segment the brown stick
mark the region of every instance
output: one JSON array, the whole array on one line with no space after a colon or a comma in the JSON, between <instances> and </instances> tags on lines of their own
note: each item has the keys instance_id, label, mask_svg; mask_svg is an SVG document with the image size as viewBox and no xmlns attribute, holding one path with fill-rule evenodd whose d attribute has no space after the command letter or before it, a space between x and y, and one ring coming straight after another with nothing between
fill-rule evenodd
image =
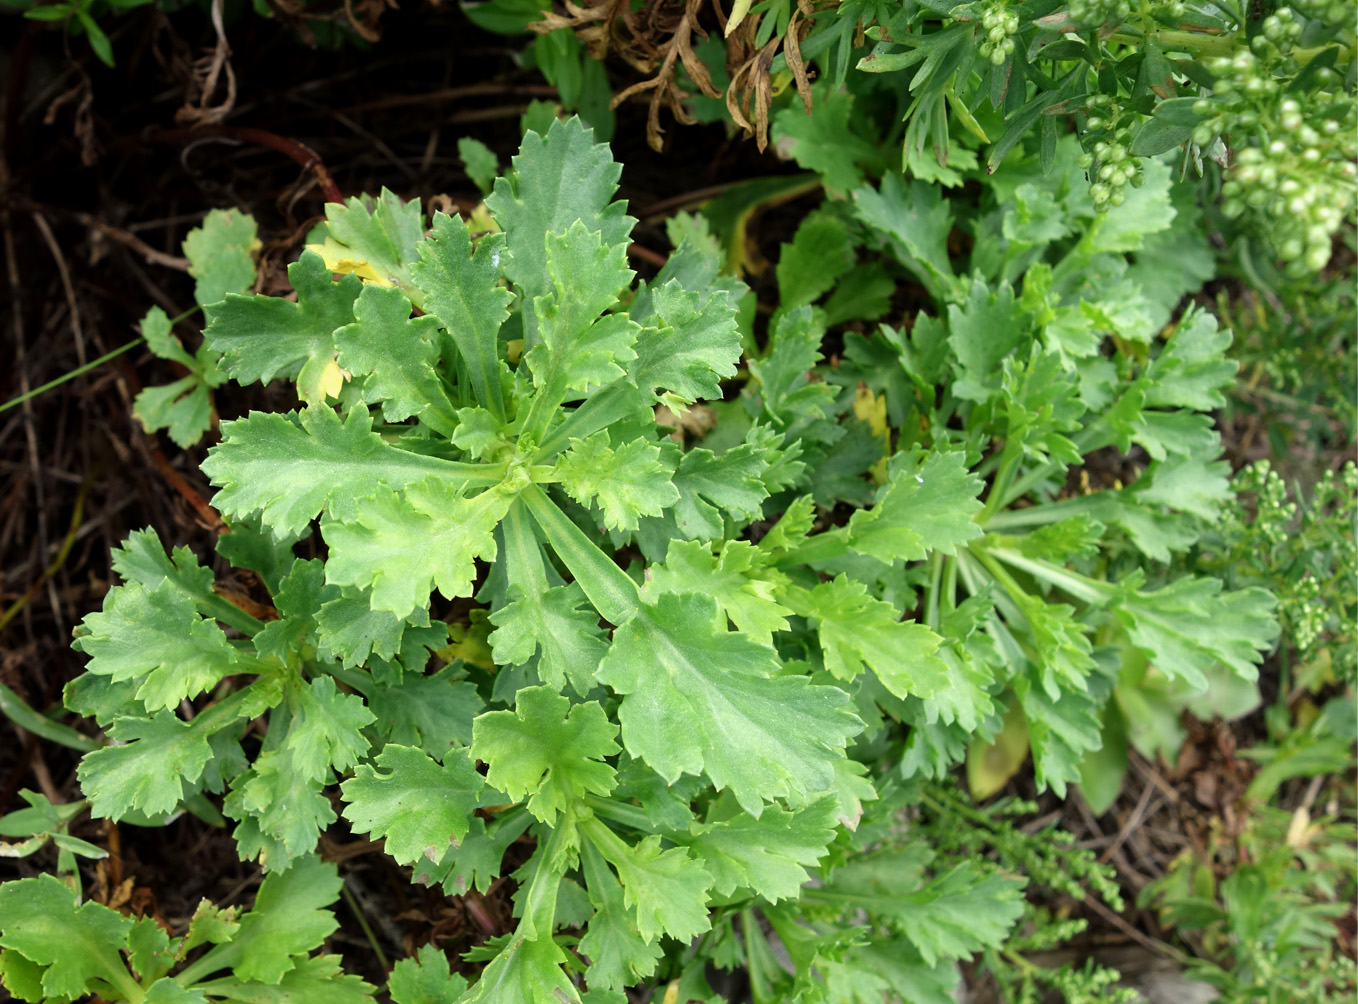
<instances>
[{"instance_id":1,"label":"brown stick","mask_svg":"<svg viewBox=\"0 0 1358 1004\"><path fill-rule=\"evenodd\" d=\"M326 200L330 202L343 203L343 197L332 176L317 153L305 144L262 129L243 126L211 125L193 129L160 130L151 134L152 139L170 143L181 143L199 139L212 138L264 146L284 154L304 168L313 172Z\"/></svg>"}]
</instances>

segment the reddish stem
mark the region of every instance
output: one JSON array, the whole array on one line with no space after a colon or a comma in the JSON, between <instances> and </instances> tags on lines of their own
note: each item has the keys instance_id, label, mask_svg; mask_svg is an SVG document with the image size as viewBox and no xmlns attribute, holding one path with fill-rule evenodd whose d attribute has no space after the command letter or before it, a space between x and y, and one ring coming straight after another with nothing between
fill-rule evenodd
<instances>
[{"instance_id":1,"label":"reddish stem","mask_svg":"<svg viewBox=\"0 0 1358 1004\"><path fill-rule=\"evenodd\" d=\"M205 137L214 137L262 146L278 151L314 174L327 202L343 203L343 197L332 176L317 153L304 143L258 128L242 126L213 125L189 129L178 129L161 131L156 134L156 138L166 142L182 142Z\"/></svg>"}]
</instances>

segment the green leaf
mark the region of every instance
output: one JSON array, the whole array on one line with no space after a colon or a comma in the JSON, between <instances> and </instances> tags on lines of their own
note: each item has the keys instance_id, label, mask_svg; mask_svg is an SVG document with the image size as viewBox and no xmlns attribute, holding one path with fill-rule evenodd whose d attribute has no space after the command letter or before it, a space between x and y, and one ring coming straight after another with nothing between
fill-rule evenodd
<instances>
[{"instance_id":1,"label":"green leaf","mask_svg":"<svg viewBox=\"0 0 1358 1004\"><path fill-rule=\"evenodd\" d=\"M454 484L495 484L501 475L480 474L480 468L413 453L392 446L372 429L371 417L364 408L353 409L343 421L326 407L314 407L286 415L253 412L248 418L222 424L223 441L206 457L201 468L219 490L213 504L226 516L244 517L258 510L277 539L299 534L334 500L351 509L353 500L370 496L379 484L399 489L434 475Z\"/></svg>"},{"instance_id":2,"label":"green leaf","mask_svg":"<svg viewBox=\"0 0 1358 1004\"><path fill-rule=\"evenodd\" d=\"M546 238L546 269L552 285L550 293L534 298L532 315L538 320L539 341L525 355L542 399L552 407L574 395L581 396L588 387L607 385L625 374L620 364L637 358L632 346L641 329L623 313L600 315L617 301L618 296L630 283L635 273L626 265L626 246L602 244L599 232L589 232L583 222L577 221L563 234L549 233Z\"/></svg>"},{"instance_id":3,"label":"green leaf","mask_svg":"<svg viewBox=\"0 0 1358 1004\"><path fill-rule=\"evenodd\" d=\"M1245 680L1257 679L1258 666L1279 635L1274 596L1258 586L1224 593L1219 579L1186 576L1157 591L1141 591L1131 587L1120 591L1113 609L1132 641L1167 677L1183 679L1199 690L1207 685L1207 672L1220 663Z\"/></svg>"},{"instance_id":4,"label":"green leaf","mask_svg":"<svg viewBox=\"0 0 1358 1004\"><path fill-rule=\"evenodd\" d=\"M601 854L617 871L623 887L625 904L635 912L638 930L644 942L651 943L665 933L685 943L711 927L706 906L712 876L692 859L688 850L679 846L661 850L661 837L652 835L631 847L597 819L582 822L582 830Z\"/></svg>"},{"instance_id":5,"label":"green leaf","mask_svg":"<svg viewBox=\"0 0 1358 1004\"><path fill-rule=\"evenodd\" d=\"M641 438L629 440L616 450L610 448L608 432L599 432L585 440L571 439L571 448L558 459L554 471L565 490L583 505L596 505L602 512L604 525L611 530L635 530L641 516L657 516L678 501L679 495L671 480L671 470L662 462L660 446Z\"/></svg>"},{"instance_id":6,"label":"green leaf","mask_svg":"<svg viewBox=\"0 0 1358 1004\"><path fill-rule=\"evenodd\" d=\"M298 959L295 966L274 983L220 979L199 985L204 992L241 1004L373 1004L373 987L357 976L343 972L340 958L332 954Z\"/></svg>"},{"instance_id":7,"label":"green leaf","mask_svg":"<svg viewBox=\"0 0 1358 1004\"><path fill-rule=\"evenodd\" d=\"M291 691L291 702L293 715L286 742L286 747L292 751L292 765L305 779L320 781L330 778L330 767L342 774L353 766L367 752L369 745L361 730L375 721L375 716L358 696L338 692L333 677L320 677Z\"/></svg>"},{"instance_id":8,"label":"green leaf","mask_svg":"<svg viewBox=\"0 0 1358 1004\"><path fill-rule=\"evenodd\" d=\"M268 705L251 686L200 712L191 722L184 722L165 710L148 719L119 718L107 733L121 743L85 755L77 772L85 796L90 799L92 816L119 819L130 810L153 816L173 811L199 780L214 754L208 739L240 719L260 714Z\"/></svg>"},{"instance_id":9,"label":"green leaf","mask_svg":"<svg viewBox=\"0 0 1358 1004\"><path fill-rule=\"evenodd\" d=\"M872 509L855 512L847 526L848 544L853 550L887 563L898 559L921 560L932 550L952 555L957 547L982 534L973 517L982 507L977 497L983 485L979 478L967 470L963 453L930 453L921 463L917 455L898 453L890 461L888 481Z\"/></svg>"},{"instance_id":10,"label":"green leaf","mask_svg":"<svg viewBox=\"0 0 1358 1004\"><path fill-rule=\"evenodd\" d=\"M144 388L134 401L134 414L149 432L165 428L173 440L183 448L195 443L209 427L211 418L210 390L226 382L228 376L218 366L216 353L204 345L195 355L190 355L172 333L170 320L161 308L153 307L142 320L140 327L149 349L157 356L180 364L191 372L168 385Z\"/></svg>"},{"instance_id":11,"label":"green leaf","mask_svg":"<svg viewBox=\"0 0 1358 1004\"><path fill-rule=\"evenodd\" d=\"M948 308L949 326L949 342L957 358L957 379L951 392L970 401L982 402L997 394L1001 388L1001 361L1029 340L1029 320L1008 283L1003 282L993 291L977 276L971 284L966 301L960 305L951 303Z\"/></svg>"},{"instance_id":12,"label":"green leaf","mask_svg":"<svg viewBox=\"0 0 1358 1004\"><path fill-rule=\"evenodd\" d=\"M389 742L419 747L431 756L441 756L453 745L469 745L472 737L472 721L485 707L472 682L453 680L454 665L429 676L416 675L407 672L399 686L374 686L368 695L368 706L377 717L378 725Z\"/></svg>"},{"instance_id":13,"label":"green leaf","mask_svg":"<svg viewBox=\"0 0 1358 1004\"><path fill-rule=\"evenodd\" d=\"M252 910L240 918L240 927L233 941L215 947L178 975L185 983L223 969L231 969L239 979L277 985L298 963L296 956L304 955L321 944L339 925L332 912L326 908L338 898L343 881L339 876L336 866L313 857L300 858L288 871L270 873L263 879Z\"/></svg>"},{"instance_id":14,"label":"green leaf","mask_svg":"<svg viewBox=\"0 0 1358 1004\"><path fill-rule=\"evenodd\" d=\"M531 591L517 584L510 585L507 595L508 602L489 616L496 629L489 636L496 664L523 665L540 651L537 672L542 681L560 691L568 680L577 693L586 694L592 685L594 670L609 647L599 623L598 614L588 605L585 595L577 583Z\"/></svg>"},{"instance_id":15,"label":"green leaf","mask_svg":"<svg viewBox=\"0 0 1358 1004\"><path fill-rule=\"evenodd\" d=\"M763 360L751 359L748 368L759 382L765 413L782 429L799 420L826 416L839 391L832 384L810 380L810 371L823 358L820 349L824 329L819 317L811 308L804 306L778 316L773 323L768 354Z\"/></svg>"},{"instance_id":16,"label":"green leaf","mask_svg":"<svg viewBox=\"0 0 1358 1004\"><path fill-rule=\"evenodd\" d=\"M437 588L445 597L470 596L476 574L474 558L493 560L497 550L492 531L504 516L514 496L497 488L469 497L445 481L431 479L408 486L402 494L381 486L374 496L356 501L354 518L345 522L327 520L321 528L330 552L325 568L328 582L370 590L373 610L386 610L402 618L427 605L431 590Z\"/></svg>"},{"instance_id":17,"label":"green leaf","mask_svg":"<svg viewBox=\"0 0 1358 1004\"><path fill-rule=\"evenodd\" d=\"M452 972L446 954L433 944L421 947L414 956L397 961L390 975L387 990L394 1004L447 1004L465 991L467 986L465 978Z\"/></svg>"},{"instance_id":18,"label":"green leaf","mask_svg":"<svg viewBox=\"0 0 1358 1004\"><path fill-rule=\"evenodd\" d=\"M917 179L910 182L908 189L902 174L888 173L883 178L880 191L867 187L855 189L852 194L856 214L869 227L884 234L897 258L923 281L937 299L943 299L956 283L947 247L947 240L953 223L948 204L941 196L938 187Z\"/></svg>"},{"instance_id":19,"label":"green leaf","mask_svg":"<svg viewBox=\"0 0 1358 1004\"><path fill-rule=\"evenodd\" d=\"M469 227L459 218L435 213L431 237L418 245L420 261L411 268L413 280L424 295L424 309L437 317L466 363L477 401L501 422L507 417L499 377L503 366L498 355L498 332L508 316L513 295L497 282L502 272L501 258L507 258L504 236L491 234L480 237L473 248Z\"/></svg>"},{"instance_id":20,"label":"green leaf","mask_svg":"<svg viewBox=\"0 0 1358 1004\"><path fill-rule=\"evenodd\" d=\"M817 87L815 112L808 115L800 102L793 101L775 115L772 130L773 140L780 154L792 157L802 168L820 173L827 193L833 197L843 197L863 183L863 173L859 165L876 167L880 159L879 151L874 145L856 134L849 128L854 96L843 90Z\"/></svg>"},{"instance_id":21,"label":"green leaf","mask_svg":"<svg viewBox=\"0 0 1358 1004\"><path fill-rule=\"evenodd\" d=\"M839 799L831 794L798 811L790 812L775 806L769 807L756 819L744 813L717 823L692 825L690 849L712 875L714 893L730 897L737 889L748 888L771 902L799 897L802 885L810 879L807 869L814 867L825 854L837 828L840 810Z\"/></svg>"},{"instance_id":22,"label":"green leaf","mask_svg":"<svg viewBox=\"0 0 1358 1004\"><path fill-rule=\"evenodd\" d=\"M361 399L370 404L381 402L383 418L392 423L416 416L442 435L451 437L459 420L435 369L440 357L437 320L427 316L412 318L410 301L397 289L366 286L353 305L355 321L333 332L340 365L361 381Z\"/></svg>"},{"instance_id":23,"label":"green leaf","mask_svg":"<svg viewBox=\"0 0 1358 1004\"><path fill-rule=\"evenodd\" d=\"M597 701L573 705L549 686L520 689L515 698L515 710L486 712L475 720L471 756L490 764L486 782L515 801L528 797L528 808L538 820L552 824L558 814L587 793L607 795L615 784L615 769L602 761L620 751L615 739L618 731Z\"/></svg>"},{"instance_id":24,"label":"green leaf","mask_svg":"<svg viewBox=\"0 0 1358 1004\"><path fill-rule=\"evenodd\" d=\"M484 195L489 194L500 172L500 168L497 156L481 141L471 137L461 137L458 141L458 155L463 164L467 175Z\"/></svg>"},{"instance_id":25,"label":"green leaf","mask_svg":"<svg viewBox=\"0 0 1358 1004\"><path fill-rule=\"evenodd\" d=\"M835 765L848 738L862 728L842 690L813 685L802 676L776 677L778 662L774 650L728 630L715 598L691 594L661 594L615 632L613 646L599 667L597 679L625 697L618 712L625 746L673 784L681 775L705 772L718 789L730 788L742 807L757 818L767 798L803 799L832 787Z\"/></svg>"},{"instance_id":26,"label":"green leaf","mask_svg":"<svg viewBox=\"0 0 1358 1004\"><path fill-rule=\"evenodd\" d=\"M1096 219L1091 228L1091 238L1088 242L1090 252L1110 251L1115 252L1137 251L1142 248L1146 236L1169 228L1176 213L1170 194L1172 180L1170 166L1164 160L1143 160L1144 183L1139 187L1123 189L1126 201Z\"/></svg>"},{"instance_id":27,"label":"green leaf","mask_svg":"<svg viewBox=\"0 0 1358 1004\"><path fill-rule=\"evenodd\" d=\"M100 904L87 903L77 906L75 892L49 873L36 878L0 883L0 946L4 946L7 960L12 951L35 965L45 967L41 977L42 997L74 999L94 991L89 985L91 980L106 981L123 994L140 992L119 955L134 921ZM38 972L7 961L7 986L11 974L19 974L16 982L29 988Z\"/></svg>"},{"instance_id":28,"label":"green leaf","mask_svg":"<svg viewBox=\"0 0 1358 1004\"><path fill-rule=\"evenodd\" d=\"M644 391L655 395L662 389L681 403L721 398L719 379L735 376L742 350L735 305L726 290L716 290L705 297L695 290L685 289L678 280L671 280L650 289L656 324L642 329L633 348L638 357L629 367L629 378Z\"/></svg>"},{"instance_id":29,"label":"green leaf","mask_svg":"<svg viewBox=\"0 0 1358 1004\"><path fill-rule=\"evenodd\" d=\"M700 593L714 597L738 630L761 644L772 645L772 632L788 629L786 617L792 610L778 602L776 595L783 577L776 571L765 568L766 554L745 541L726 541L719 554L714 555L710 544L698 541L688 541L670 540L665 564L650 567L648 589L651 594L668 593Z\"/></svg>"},{"instance_id":30,"label":"green leaf","mask_svg":"<svg viewBox=\"0 0 1358 1004\"><path fill-rule=\"evenodd\" d=\"M1180 320L1159 354L1147 367L1146 376L1152 385L1146 391L1146 407L1182 407L1205 412L1225 406L1226 400L1222 392L1234 384L1239 363L1224 356L1232 341L1231 331L1218 328L1215 316L1202 311L1196 311Z\"/></svg>"},{"instance_id":31,"label":"green leaf","mask_svg":"<svg viewBox=\"0 0 1358 1004\"><path fill-rule=\"evenodd\" d=\"M638 933L635 912L626 906L622 887L592 843L582 846L581 861L587 892L595 912L578 947L589 960L585 978L591 989L623 990L644 980L654 972L663 952L659 939L646 940Z\"/></svg>"},{"instance_id":32,"label":"green leaf","mask_svg":"<svg viewBox=\"0 0 1358 1004\"><path fill-rule=\"evenodd\" d=\"M758 517L763 500L769 495L761 477L768 465L763 451L750 444L742 444L717 456L712 451L700 448L685 452L673 477L674 486L679 492L679 500L675 503L673 516L679 531L689 539L713 540L725 536L722 510L739 522L746 523Z\"/></svg>"},{"instance_id":33,"label":"green leaf","mask_svg":"<svg viewBox=\"0 0 1358 1004\"><path fill-rule=\"evenodd\" d=\"M477 982L461 997L457 999L456 1004L571 1004L581 1004L581 999L574 985L561 968L567 956L550 936L531 940L516 934L483 971Z\"/></svg>"},{"instance_id":34,"label":"green leaf","mask_svg":"<svg viewBox=\"0 0 1358 1004\"><path fill-rule=\"evenodd\" d=\"M222 806L225 814L240 821L235 833L240 857L245 860L257 857L269 872L282 871L293 866L294 861L313 852L321 832L337 819L334 807L322 790L329 777L319 780L310 778L297 768L293 751L287 746L260 754L251 768L235 780L231 791Z\"/></svg>"},{"instance_id":35,"label":"green leaf","mask_svg":"<svg viewBox=\"0 0 1358 1004\"><path fill-rule=\"evenodd\" d=\"M308 251L319 253L330 271L353 274L382 286L398 285L407 290L412 286L408 267L419 258L416 249L424 230L419 199L405 202L384 187L378 197L351 198L343 205L333 202L326 202L326 237L321 245L308 245Z\"/></svg>"},{"instance_id":36,"label":"green leaf","mask_svg":"<svg viewBox=\"0 0 1358 1004\"><path fill-rule=\"evenodd\" d=\"M88 615L82 623L86 633L76 640L77 648L90 656L87 670L115 681L140 680L137 695L149 711L176 708L182 700L198 695L239 669L254 669L249 663L243 664L239 653L216 623L200 617L190 599L169 580L148 591L139 583L127 583L108 592L103 611Z\"/></svg>"},{"instance_id":37,"label":"green leaf","mask_svg":"<svg viewBox=\"0 0 1358 1004\"><path fill-rule=\"evenodd\" d=\"M1090 809L1096 817L1101 816L1110 809L1121 793L1129 763L1126 724L1122 711L1116 701L1109 701L1103 712L1103 732L1101 748L1085 756L1080 768L1080 789Z\"/></svg>"},{"instance_id":38,"label":"green leaf","mask_svg":"<svg viewBox=\"0 0 1358 1004\"><path fill-rule=\"evenodd\" d=\"M280 297L229 295L213 309L211 322L204 331L205 344L222 355L221 368L239 383L266 382L278 376L297 380L299 398L308 403L323 402L328 393L336 392L334 330L353 321L353 305L361 290L359 279L348 275L333 283L330 270L318 255L308 251L288 269L289 280L299 295L295 303Z\"/></svg>"},{"instance_id":39,"label":"green leaf","mask_svg":"<svg viewBox=\"0 0 1358 1004\"><path fill-rule=\"evenodd\" d=\"M248 290L256 281L256 268L254 258L261 246L254 217L232 209L225 210L215 209L208 212L202 225L189 231L183 243L183 250L190 263L190 274L195 277L195 300L201 307L219 303L230 293L240 294Z\"/></svg>"},{"instance_id":40,"label":"green leaf","mask_svg":"<svg viewBox=\"0 0 1358 1004\"><path fill-rule=\"evenodd\" d=\"M358 832L370 833L374 839L385 836L387 852L401 864L409 864L424 856L435 862L467 835L471 818L484 784L465 748L447 751L442 766L418 750L389 743L375 759L377 769L359 764L354 776L340 787L348 806L343 812Z\"/></svg>"},{"instance_id":41,"label":"green leaf","mask_svg":"<svg viewBox=\"0 0 1358 1004\"><path fill-rule=\"evenodd\" d=\"M832 288L840 277L854 264L855 250L846 225L840 218L827 212L817 212L806 217L799 226L791 243L782 246L776 269L780 310L787 311L813 303ZM858 177L846 190L862 182Z\"/></svg>"},{"instance_id":42,"label":"green leaf","mask_svg":"<svg viewBox=\"0 0 1358 1004\"><path fill-rule=\"evenodd\" d=\"M941 959L960 959L984 948L998 948L1024 911L1023 881L998 874L982 875L972 862L963 862L917 891L903 898L891 914L929 966Z\"/></svg>"},{"instance_id":43,"label":"green leaf","mask_svg":"<svg viewBox=\"0 0 1358 1004\"><path fill-rule=\"evenodd\" d=\"M525 135L520 151L513 159L510 174L498 179L486 203L507 235L510 257L503 269L528 304L553 290L547 266L546 235L564 234L579 220L588 232L600 232L603 246L624 248L635 220L625 215L626 203L609 201L615 193L622 166L613 161L607 145L593 143L593 132L575 116L565 122L553 121L545 137L532 132ZM536 317L526 311L525 324ZM535 339L530 325L529 348Z\"/></svg>"},{"instance_id":44,"label":"green leaf","mask_svg":"<svg viewBox=\"0 0 1358 1004\"><path fill-rule=\"evenodd\" d=\"M902 621L895 606L870 596L865 585L842 574L830 582L822 583L811 590L798 613L816 622L827 670L839 680L851 680L866 669L871 669L891 693L898 697L929 698L951 686L948 666L935 655L942 639L923 624Z\"/></svg>"}]
</instances>

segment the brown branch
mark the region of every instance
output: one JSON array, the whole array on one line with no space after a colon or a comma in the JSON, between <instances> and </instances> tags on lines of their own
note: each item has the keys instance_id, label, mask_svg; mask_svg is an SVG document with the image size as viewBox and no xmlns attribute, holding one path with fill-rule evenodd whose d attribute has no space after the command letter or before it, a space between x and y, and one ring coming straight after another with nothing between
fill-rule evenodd
<instances>
[{"instance_id":1,"label":"brown branch","mask_svg":"<svg viewBox=\"0 0 1358 1004\"><path fill-rule=\"evenodd\" d=\"M182 143L200 139L218 139L229 142L249 143L273 149L289 157L305 169L313 172L327 202L343 203L343 197L332 176L317 153L304 143L258 128L242 126L210 125L191 129L162 130L152 133L150 138L167 143Z\"/></svg>"}]
</instances>

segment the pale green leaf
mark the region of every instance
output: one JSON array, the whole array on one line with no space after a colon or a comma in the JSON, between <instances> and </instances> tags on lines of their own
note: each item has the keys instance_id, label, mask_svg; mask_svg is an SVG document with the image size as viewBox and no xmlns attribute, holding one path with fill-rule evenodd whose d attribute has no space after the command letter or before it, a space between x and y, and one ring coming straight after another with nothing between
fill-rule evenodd
<instances>
[{"instance_id":1,"label":"pale green leaf","mask_svg":"<svg viewBox=\"0 0 1358 1004\"><path fill-rule=\"evenodd\" d=\"M386 851L400 864L409 864L424 856L435 862L467 835L471 817L484 783L465 749L448 750L442 766L417 749L389 743L375 759L376 769L360 764L353 777L341 786L347 806L343 813L357 832L370 833L374 839L385 836Z\"/></svg>"},{"instance_id":2,"label":"pale green leaf","mask_svg":"<svg viewBox=\"0 0 1358 1004\"><path fill-rule=\"evenodd\" d=\"M215 209L208 212L201 226L190 230L183 243L183 251L190 263L190 273L196 280L194 297L197 303L204 307L221 302L228 293L243 293L253 285L256 279L255 255L261 247L254 218L233 209Z\"/></svg>"},{"instance_id":3,"label":"pale green leaf","mask_svg":"<svg viewBox=\"0 0 1358 1004\"><path fill-rule=\"evenodd\" d=\"M596 505L602 512L604 525L611 530L636 530L639 517L659 515L679 500L679 494L671 479L672 470L663 462L659 445L640 438L629 440L616 450L610 447L608 432L599 432L584 440L571 439L571 448L556 461L555 472L565 490L583 505Z\"/></svg>"}]
</instances>

